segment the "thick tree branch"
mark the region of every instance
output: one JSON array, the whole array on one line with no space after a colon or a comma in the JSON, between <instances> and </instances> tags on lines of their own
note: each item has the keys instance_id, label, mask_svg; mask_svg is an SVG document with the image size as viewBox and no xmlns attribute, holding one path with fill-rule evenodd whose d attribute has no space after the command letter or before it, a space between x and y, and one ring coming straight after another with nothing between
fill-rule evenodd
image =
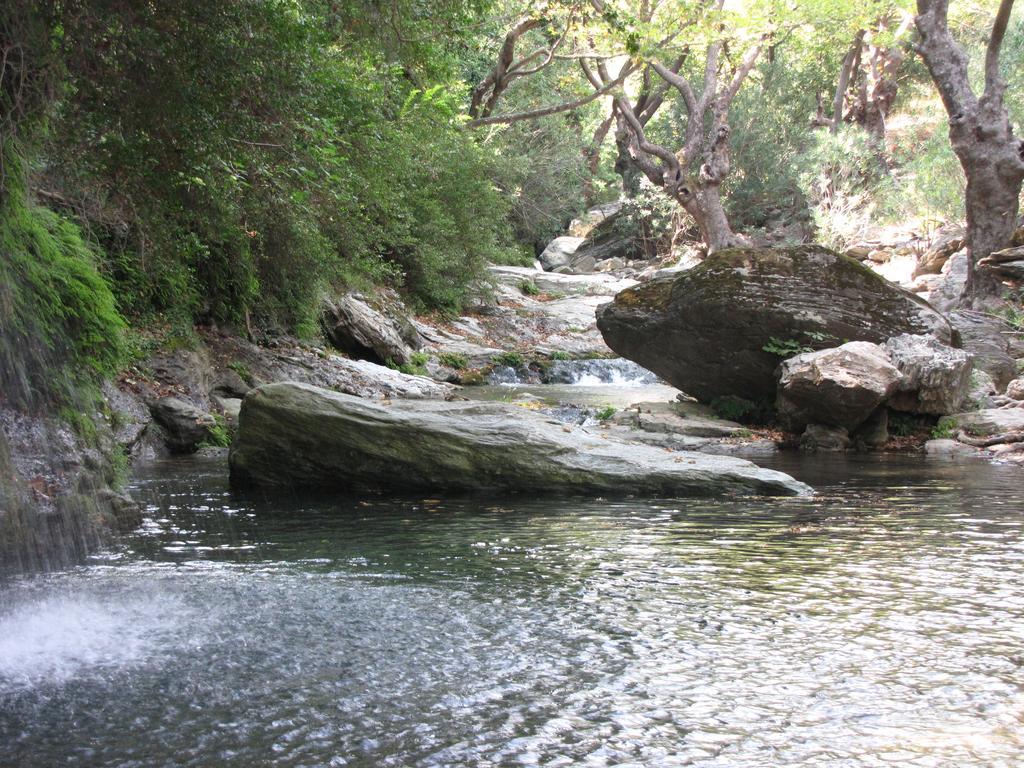
<instances>
[{"instance_id":1,"label":"thick tree branch","mask_svg":"<svg viewBox=\"0 0 1024 768\"><path fill-rule=\"evenodd\" d=\"M694 116L698 111L698 104L696 96L689 82L682 76L678 74L678 70L682 66L673 70L666 67L656 60L652 60L651 65L660 76L677 90L683 98L687 113Z\"/></svg>"},{"instance_id":2,"label":"thick tree branch","mask_svg":"<svg viewBox=\"0 0 1024 768\"><path fill-rule=\"evenodd\" d=\"M923 58L944 103L952 125L958 123L968 111L972 111L977 106L977 99L972 90L968 78L968 59L962 48L953 40L948 28L948 0L917 0L918 15L914 21L921 38L916 48Z\"/></svg>"},{"instance_id":3,"label":"thick tree branch","mask_svg":"<svg viewBox=\"0 0 1024 768\"><path fill-rule=\"evenodd\" d=\"M855 61L860 57L864 37L867 32L861 28L856 34L853 42L845 57L841 68L833 101L832 122L829 127L831 133L837 133L843 119L843 110L845 97L853 70Z\"/></svg>"}]
</instances>

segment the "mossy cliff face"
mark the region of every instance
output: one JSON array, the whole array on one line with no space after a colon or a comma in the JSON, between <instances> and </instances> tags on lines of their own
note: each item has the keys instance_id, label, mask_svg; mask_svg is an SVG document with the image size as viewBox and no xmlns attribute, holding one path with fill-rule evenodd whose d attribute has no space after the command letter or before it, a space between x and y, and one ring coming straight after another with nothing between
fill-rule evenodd
<instances>
[{"instance_id":1,"label":"mossy cliff face","mask_svg":"<svg viewBox=\"0 0 1024 768\"><path fill-rule=\"evenodd\" d=\"M613 302L598 308L598 326L607 344L619 354L650 369L680 389L704 401L727 395L758 401L771 401L775 395L775 371L781 357L763 349L775 341L817 349L837 346L848 341L880 342L903 333L932 334L945 343L954 342L953 331L943 316L918 297L896 287L860 263L816 245L778 249L734 249L718 252L690 271L655 279L619 293Z\"/></svg>"},{"instance_id":2,"label":"mossy cliff face","mask_svg":"<svg viewBox=\"0 0 1024 768\"><path fill-rule=\"evenodd\" d=\"M72 222L29 201L24 182L24 165L10 140L2 148L5 175L0 193L0 571L65 565L91 549L107 530L133 518L129 503L109 490L116 484L118 453L101 410L99 381L115 372L123 360L125 324L118 312L112 292L98 270L95 255Z\"/></svg>"}]
</instances>

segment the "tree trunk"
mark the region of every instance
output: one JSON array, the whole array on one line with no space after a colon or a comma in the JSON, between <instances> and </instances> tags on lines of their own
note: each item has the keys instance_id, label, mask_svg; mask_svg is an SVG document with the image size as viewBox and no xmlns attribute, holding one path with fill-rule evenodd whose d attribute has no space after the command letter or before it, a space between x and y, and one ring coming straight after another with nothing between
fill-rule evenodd
<instances>
[{"instance_id":1,"label":"tree trunk","mask_svg":"<svg viewBox=\"0 0 1024 768\"><path fill-rule=\"evenodd\" d=\"M1001 157L1013 148L1002 137L994 142L986 139L984 130L968 131L969 135L954 137L951 129L951 140L967 177L965 195L968 250L970 257L965 295L970 298L985 298L997 295L1001 285L998 277L988 270L977 267L978 262L993 252L1008 246L1015 230L1023 175L1011 171L1021 158Z\"/></svg>"},{"instance_id":2,"label":"tree trunk","mask_svg":"<svg viewBox=\"0 0 1024 768\"><path fill-rule=\"evenodd\" d=\"M965 196L969 264L964 299L967 303L980 303L997 294L1001 283L994 275L978 268L978 262L1009 244L1015 225L1024 173L1024 142L1014 136L1004 101L1006 85L999 70L999 55L1012 10L1013 0L1001 0L989 39L985 60L985 83L982 95L977 97L968 76L968 57L949 32L947 17L948 0L917 0L919 15L914 19L921 39L915 48L922 57L941 96L949 118L949 140L963 168L967 181Z\"/></svg>"},{"instance_id":3,"label":"tree trunk","mask_svg":"<svg viewBox=\"0 0 1024 768\"><path fill-rule=\"evenodd\" d=\"M696 223L702 238L708 249L709 254L728 248L744 245L743 239L734 233L730 225L721 200L719 183L682 184L675 194L676 199Z\"/></svg>"}]
</instances>

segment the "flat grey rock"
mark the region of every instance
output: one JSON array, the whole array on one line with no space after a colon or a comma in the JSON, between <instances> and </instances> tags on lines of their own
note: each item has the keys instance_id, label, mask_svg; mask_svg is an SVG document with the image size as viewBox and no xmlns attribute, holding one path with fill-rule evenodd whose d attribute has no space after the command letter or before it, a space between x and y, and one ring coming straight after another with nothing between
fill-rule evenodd
<instances>
[{"instance_id":1,"label":"flat grey rock","mask_svg":"<svg viewBox=\"0 0 1024 768\"><path fill-rule=\"evenodd\" d=\"M256 486L283 489L328 488L339 489L489 491L543 494L640 494L670 496L708 496L724 494L796 495L812 493L809 487L780 472L763 469L743 459L690 452L674 452L607 439L579 428L572 428L521 407L497 403L455 402L377 403L296 383L277 383L258 388L246 397L241 411L239 433L232 447L230 462L232 484L236 487Z\"/></svg>"}]
</instances>

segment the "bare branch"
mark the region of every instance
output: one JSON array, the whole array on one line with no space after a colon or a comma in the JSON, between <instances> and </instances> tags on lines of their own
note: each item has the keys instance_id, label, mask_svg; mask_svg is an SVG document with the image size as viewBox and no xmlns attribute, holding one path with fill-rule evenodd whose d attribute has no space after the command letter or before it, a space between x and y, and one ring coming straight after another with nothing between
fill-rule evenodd
<instances>
[{"instance_id":1,"label":"bare branch","mask_svg":"<svg viewBox=\"0 0 1024 768\"><path fill-rule=\"evenodd\" d=\"M676 88L683 98L688 114L692 116L696 115L698 111L698 102L691 86L685 78L678 74L678 69L674 71L666 67L656 60L652 60L650 66L667 82Z\"/></svg>"},{"instance_id":2,"label":"bare branch","mask_svg":"<svg viewBox=\"0 0 1024 768\"><path fill-rule=\"evenodd\" d=\"M467 128L476 128L489 125L504 124L537 118L573 110L586 105L607 94L622 84L632 70L620 74L617 79L597 89L589 95L575 100L512 114L482 117L465 123Z\"/></svg>"},{"instance_id":3,"label":"bare branch","mask_svg":"<svg viewBox=\"0 0 1024 768\"><path fill-rule=\"evenodd\" d=\"M731 81L728 87L718 99L719 103L726 111L754 66L763 48L767 35L765 35L758 44L748 50L741 61L740 65L734 73Z\"/></svg>"},{"instance_id":4,"label":"bare branch","mask_svg":"<svg viewBox=\"0 0 1024 768\"><path fill-rule=\"evenodd\" d=\"M644 129L637 117L627 97L620 95L616 99L615 103L629 127L630 132L634 139L638 148L643 152L659 158L672 170L678 170L679 166L677 158L670 150L660 145L649 142L645 135Z\"/></svg>"},{"instance_id":5,"label":"bare branch","mask_svg":"<svg viewBox=\"0 0 1024 768\"><path fill-rule=\"evenodd\" d=\"M1001 0L993 26L986 52L985 67L985 95L990 97L1002 92L1005 87L999 72L999 62L1000 52L1011 12L1014 0Z\"/></svg>"},{"instance_id":6,"label":"bare branch","mask_svg":"<svg viewBox=\"0 0 1024 768\"><path fill-rule=\"evenodd\" d=\"M848 88L851 75L854 70L854 63L860 56L866 30L860 29L856 34L853 42L845 57L841 67L833 102L832 119L829 132L834 133L838 132L843 116L843 109L846 92Z\"/></svg>"}]
</instances>

